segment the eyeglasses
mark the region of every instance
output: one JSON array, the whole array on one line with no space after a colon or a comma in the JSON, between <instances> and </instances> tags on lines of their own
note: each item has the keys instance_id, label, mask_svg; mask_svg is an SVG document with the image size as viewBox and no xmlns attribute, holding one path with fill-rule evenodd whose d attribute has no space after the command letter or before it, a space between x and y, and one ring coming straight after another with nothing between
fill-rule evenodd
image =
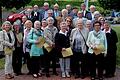
<instances>
[{"instance_id":1,"label":"eyeglasses","mask_svg":"<svg viewBox=\"0 0 120 80\"><path fill-rule=\"evenodd\" d=\"M66 20L67 22L71 22L71 20Z\"/></svg>"},{"instance_id":2,"label":"eyeglasses","mask_svg":"<svg viewBox=\"0 0 120 80\"><path fill-rule=\"evenodd\" d=\"M93 25L96 26L101 26L99 25Z\"/></svg>"}]
</instances>

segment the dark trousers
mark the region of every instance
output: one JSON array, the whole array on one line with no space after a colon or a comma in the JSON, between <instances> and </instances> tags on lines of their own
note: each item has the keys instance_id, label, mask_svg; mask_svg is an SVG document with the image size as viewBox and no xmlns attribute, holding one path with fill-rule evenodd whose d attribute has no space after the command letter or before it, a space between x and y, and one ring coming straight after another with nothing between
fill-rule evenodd
<instances>
[{"instance_id":1,"label":"dark trousers","mask_svg":"<svg viewBox=\"0 0 120 80\"><path fill-rule=\"evenodd\" d=\"M56 73L56 64L58 57L57 58L57 53L55 52L57 52L55 48L53 48L51 52L48 53L45 49L44 53L45 51L45 69L46 73L49 73L49 69L51 65L50 63L52 62L52 65L53 73Z\"/></svg>"},{"instance_id":2,"label":"dark trousers","mask_svg":"<svg viewBox=\"0 0 120 80\"><path fill-rule=\"evenodd\" d=\"M103 72L104 66L103 68L104 62L104 55L102 54L97 55L93 54L91 54L90 61L90 65L91 69L90 73L92 77L95 77L98 72L98 77L103 77ZM96 70L97 68L97 72L96 74Z\"/></svg>"},{"instance_id":3,"label":"dark trousers","mask_svg":"<svg viewBox=\"0 0 120 80\"><path fill-rule=\"evenodd\" d=\"M82 76L86 76L88 74L87 63L87 55L82 53L83 52L77 52L73 51L73 56L71 58L71 71L73 74L80 75L81 73ZM81 65L80 66L80 64L81 64Z\"/></svg>"},{"instance_id":4,"label":"dark trousers","mask_svg":"<svg viewBox=\"0 0 120 80\"><path fill-rule=\"evenodd\" d=\"M12 60L13 58L12 63L14 73L21 73L22 63L22 57L23 53L20 47L15 48L15 51L13 52L13 56Z\"/></svg>"},{"instance_id":5,"label":"dark trousers","mask_svg":"<svg viewBox=\"0 0 120 80\"><path fill-rule=\"evenodd\" d=\"M108 55L105 57L105 62L104 60L105 64L104 63L105 67L104 65L105 68L105 74L108 75L113 75L114 76L116 68L116 51L112 51L106 54Z\"/></svg>"},{"instance_id":6,"label":"dark trousers","mask_svg":"<svg viewBox=\"0 0 120 80\"><path fill-rule=\"evenodd\" d=\"M31 64L30 53L28 52L27 51L24 55L26 62L28 71L30 72L28 73L32 73L31 69L32 70L31 68Z\"/></svg>"},{"instance_id":7,"label":"dark trousers","mask_svg":"<svg viewBox=\"0 0 120 80\"><path fill-rule=\"evenodd\" d=\"M32 74L38 74L40 69L40 56L32 56L31 59L31 64Z\"/></svg>"}]
</instances>

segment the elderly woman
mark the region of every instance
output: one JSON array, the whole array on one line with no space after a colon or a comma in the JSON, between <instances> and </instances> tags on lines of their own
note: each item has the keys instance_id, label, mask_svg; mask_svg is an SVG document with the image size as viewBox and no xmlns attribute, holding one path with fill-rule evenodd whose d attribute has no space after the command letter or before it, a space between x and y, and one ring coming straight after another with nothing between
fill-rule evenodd
<instances>
[{"instance_id":1,"label":"elderly woman","mask_svg":"<svg viewBox=\"0 0 120 80\"><path fill-rule=\"evenodd\" d=\"M115 73L116 65L116 54L117 48L116 44L118 41L118 39L115 31L111 28L109 23L106 21L104 23L104 32L106 33L107 43L108 48L107 49L107 54L105 58L105 77L114 77Z\"/></svg>"},{"instance_id":2,"label":"elderly woman","mask_svg":"<svg viewBox=\"0 0 120 80\"><path fill-rule=\"evenodd\" d=\"M34 78L36 78L41 77L41 73L39 73L40 67L39 63L40 65L40 58L42 54L43 56L43 48L42 47L38 47L37 44L41 43L40 42L39 38L42 37L43 37L43 33L41 29L40 28L40 22L39 21L35 21L34 25L34 29L31 30L28 35L27 40L30 44L31 42L30 56L31 60L31 64L32 74Z\"/></svg>"},{"instance_id":3,"label":"elderly woman","mask_svg":"<svg viewBox=\"0 0 120 80\"><path fill-rule=\"evenodd\" d=\"M80 70L79 61L81 61L81 78L85 78L86 76L86 67L85 63L86 65L85 56L86 52L87 54L86 42L89 30L88 29L84 27L83 22L82 18L81 20L80 18L77 22L77 28L73 29L70 36L71 46L73 50L73 56L71 64L72 62L71 66L72 65L74 70L71 71L74 71L75 77L75 78L79 78L80 76Z\"/></svg>"},{"instance_id":4,"label":"elderly woman","mask_svg":"<svg viewBox=\"0 0 120 80\"><path fill-rule=\"evenodd\" d=\"M93 28L91 20L87 20L86 23L86 29L87 27L90 32L91 30L92 32Z\"/></svg>"},{"instance_id":5,"label":"elderly woman","mask_svg":"<svg viewBox=\"0 0 120 80\"><path fill-rule=\"evenodd\" d=\"M15 39L14 34L11 30L12 26L10 22L9 21L5 21L2 26L4 29L5 30L0 31L0 44L1 48L0 46L0 51L4 51L5 53L5 78L7 79L11 79L15 77L12 75L12 56L14 48Z\"/></svg>"},{"instance_id":6,"label":"elderly woman","mask_svg":"<svg viewBox=\"0 0 120 80\"><path fill-rule=\"evenodd\" d=\"M30 53L30 49L31 48L27 47L28 43L27 39L28 33L29 33L32 28L33 30L32 25L33 25L32 22L33 21L27 20L24 25L26 29L24 31L23 44L23 48L24 56L24 60L27 64L28 72L29 70L28 75L32 73L31 69L31 65L30 62L31 64L30 60L30 56L29 51Z\"/></svg>"},{"instance_id":7,"label":"elderly woman","mask_svg":"<svg viewBox=\"0 0 120 80\"><path fill-rule=\"evenodd\" d=\"M46 42L49 46L50 47L53 49L49 52L48 53L47 55L46 53L46 68L45 66L46 73L46 77L50 77L49 72L50 65L50 61L52 61L53 73L55 75L57 75L56 68L56 61L57 59L55 45L55 36L58 31L56 27L54 25L53 27L54 19L52 17L48 17L47 21L48 25L45 29L44 32L44 36L46 40Z\"/></svg>"},{"instance_id":8,"label":"elderly woman","mask_svg":"<svg viewBox=\"0 0 120 80\"><path fill-rule=\"evenodd\" d=\"M20 24L19 24L16 22L14 22L13 26L15 38L15 46L14 44L15 48L15 51L13 53L13 60L12 64L13 66L13 70L16 76L23 74L21 72L22 65L22 61L23 49L22 51L23 47L23 34L24 33L20 32Z\"/></svg>"},{"instance_id":9,"label":"elderly woman","mask_svg":"<svg viewBox=\"0 0 120 80\"><path fill-rule=\"evenodd\" d=\"M68 16L70 17L66 17L65 22L66 20L67 26L68 36L70 36L70 34L73 28L74 28L72 22L72 17Z\"/></svg>"},{"instance_id":10,"label":"elderly woman","mask_svg":"<svg viewBox=\"0 0 120 80\"><path fill-rule=\"evenodd\" d=\"M61 13L62 15L62 21L65 21L66 17L68 17L68 10L66 9L62 9Z\"/></svg>"},{"instance_id":11,"label":"elderly woman","mask_svg":"<svg viewBox=\"0 0 120 80\"><path fill-rule=\"evenodd\" d=\"M44 18L41 22L41 28L44 32L44 30L47 26L47 22Z\"/></svg>"},{"instance_id":12,"label":"elderly woman","mask_svg":"<svg viewBox=\"0 0 120 80\"><path fill-rule=\"evenodd\" d=\"M97 67L98 75L99 80L103 80L103 60L105 55L106 57L107 51L107 42L105 33L101 31L101 23L98 21L97 21L93 24L94 30L89 33L87 41L87 44L89 48L88 51L91 55L90 56L90 61L91 73L90 71L91 75L91 80L95 80L96 76L96 69Z\"/></svg>"},{"instance_id":13,"label":"elderly woman","mask_svg":"<svg viewBox=\"0 0 120 80\"><path fill-rule=\"evenodd\" d=\"M64 57L62 55L61 51L67 50L65 49L70 47L70 42L67 29L67 25L66 22L61 22L60 24L60 28L61 28L59 32L59 33L56 34L55 39L55 45L59 53L59 57L60 65L62 76L63 78L68 77L70 77L69 70L70 72L70 56Z\"/></svg>"}]
</instances>

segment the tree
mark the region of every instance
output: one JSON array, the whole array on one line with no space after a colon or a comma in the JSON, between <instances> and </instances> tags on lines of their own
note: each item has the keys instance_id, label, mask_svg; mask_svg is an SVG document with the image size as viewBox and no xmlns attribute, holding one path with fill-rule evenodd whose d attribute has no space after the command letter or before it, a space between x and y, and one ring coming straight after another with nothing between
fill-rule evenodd
<instances>
[{"instance_id":1,"label":"tree","mask_svg":"<svg viewBox=\"0 0 120 80\"><path fill-rule=\"evenodd\" d=\"M18 9L25 6L27 4L32 0L0 0L0 23L2 23L2 7L4 7L8 9L10 9L14 7L17 9Z\"/></svg>"},{"instance_id":2,"label":"tree","mask_svg":"<svg viewBox=\"0 0 120 80\"><path fill-rule=\"evenodd\" d=\"M105 8L106 9L111 9L120 10L119 4L119 0L98 0L99 3L101 7Z\"/></svg>"}]
</instances>

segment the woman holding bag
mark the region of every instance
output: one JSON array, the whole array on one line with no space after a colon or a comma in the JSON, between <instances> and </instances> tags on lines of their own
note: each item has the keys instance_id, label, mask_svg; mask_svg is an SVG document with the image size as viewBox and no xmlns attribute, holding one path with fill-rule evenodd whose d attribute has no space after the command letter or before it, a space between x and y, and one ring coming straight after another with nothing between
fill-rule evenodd
<instances>
[{"instance_id":1,"label":"woman holding bag","mask_svg":"<svg viewBox=\"0 0 120 80\"><path fill-rule=\"evenodd\" d=\"M64 57L62 55L61 51L65 51L67 47L68 49L70 46L70 42L67 29L67 23L65 22L61 22L60 24L60 28L61 28L59 32L59 33L56 34L55 39L55 45L57 50L59 54L59 61L62 75L63 78L68 77L69 79L70 75L69 73L70 71L70 56Z\"/></svg>"},{"instance_id":2,"label":"woman holding bag","mask_svg":"<svg viewBox=\"0 0 120 80\"><path fill-rule=\"evenodd\" d=\"M14 48L15 38L13 32L11 30L12 26L10 22L9 21L5 21L2 26L3 30L1 31L0 32L0 47L1 45L0 49L4 51L5 55L5 78L7 79L11 79L15 77L12 75L12 56Z\"/></svg>"},{"instance_id":3,"label":"woman holding bag","mask_svg":"<svg viewBox=\"0 0 120 80\"><path fill-rule=\"evenodd\" d=\"M101 30L101 23L98 21L96 21L96 23L95 21L93 25L94 29L94 30L89 33L87 41L87 44L89 48L88 51L89 54L90 52L90 64L91 72L90 70L91 76L91 80L95 80L97 73L96 75L96 70L97 68L98 76L99 80L103 80L103 67L104 63L103 65L104 61L104 56L106 56L107 52L107 41L105 33L102 31Z\"/></svg>"},{"instance_id":4,"label":"woman holding bag","mask_svg":"<svg viewBox=\"0 0 120 80\"><path fill-rule=\"evenodd\" d=\"M40 42L39 38L42 37L43 37L43 32L40 28L40 22L39 21L35 21L34 24L34 29L31 30L28 35L27 40L30 44L31 43L30 55L31 61L31 67L32 71L31 69L33 77L36 78L43 76L41 74L40 72L39 74L40 66L40 61L41 57L43 54L43 48L41 47L36 46L40 43Z\"/></svg>"}]
</instances>

